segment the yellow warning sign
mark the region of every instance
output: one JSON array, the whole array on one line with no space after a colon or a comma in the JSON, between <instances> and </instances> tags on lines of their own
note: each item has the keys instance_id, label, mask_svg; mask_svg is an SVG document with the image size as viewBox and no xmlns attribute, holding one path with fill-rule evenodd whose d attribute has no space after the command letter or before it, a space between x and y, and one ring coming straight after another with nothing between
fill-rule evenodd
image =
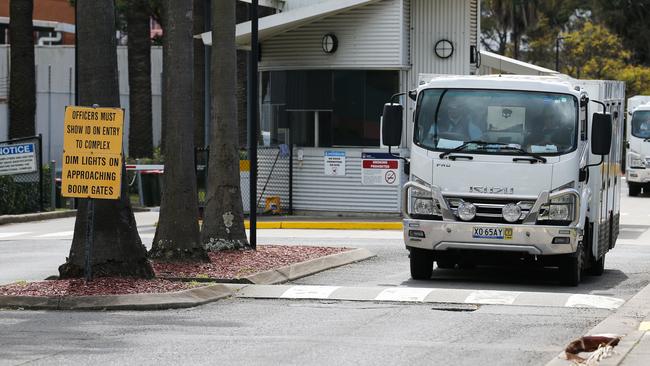
<instances>
[{"instance_id":1,"label":"yellow warning sign","mask_svg":"<svg viewBox=\"0 0 650 366\"><path fill-rule=\"evenodd\" d=\"M64 197L110 199L119 199L120 191L122 164L123 110L118 108L99 108L68 106L65 111L64 130L64 144L62 182L61 192Z\"/></svg>"}]
</instances>

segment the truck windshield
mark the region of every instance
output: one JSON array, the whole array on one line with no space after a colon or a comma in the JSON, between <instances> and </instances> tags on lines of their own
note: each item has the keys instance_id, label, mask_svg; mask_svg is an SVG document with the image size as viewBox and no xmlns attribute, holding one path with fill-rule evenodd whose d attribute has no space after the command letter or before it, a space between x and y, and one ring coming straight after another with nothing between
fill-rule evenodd
<instances>
[{"instance_id":1,"label":"truck windshield","mask_svg":"<svg viewBox=\"0 0 650 366\"><path fill-rule=\"evenodd\" d=\"M645 139L650 138L650 111L637 111L633 113L631 125L632 130L631 131L632 135L636 137Z\"/></svg>"},{"instance_id":2,"label":"truck windshield","mask_svg":"<svg viewBox=\"0 0 650 366\"><path fill-rule=\"evenodd\" d=\"M576 97L566 94L519 91L449 89L427 89L420 94L414 134L414 140L417 145L433 150L449 151L469 141L480 141L494 145L476 144L467 147L462 151L469 152L480 149L480 153L511 154L532 153L542 155L554 155L566 153L575 149L577 140L578 102Z\"/></svg>"}]
</instances>

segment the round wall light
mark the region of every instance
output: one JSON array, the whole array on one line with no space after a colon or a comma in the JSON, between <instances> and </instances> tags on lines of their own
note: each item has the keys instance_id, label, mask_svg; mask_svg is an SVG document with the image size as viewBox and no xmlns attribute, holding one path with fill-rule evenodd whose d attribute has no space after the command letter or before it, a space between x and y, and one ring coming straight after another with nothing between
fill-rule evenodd
<instances>
[{"instance_id":1,"label":"round wall light","mask_svg":"<svg viewBox=\"0 0 650 366\"><path fill-rule=\"evenodd\" d=\"M338 45L338 41L337 37L333 34L332 33L328 33L323 36L321 43L322 49L324 53L331 54L337 51Z\"/></svg>"}]
</instances>

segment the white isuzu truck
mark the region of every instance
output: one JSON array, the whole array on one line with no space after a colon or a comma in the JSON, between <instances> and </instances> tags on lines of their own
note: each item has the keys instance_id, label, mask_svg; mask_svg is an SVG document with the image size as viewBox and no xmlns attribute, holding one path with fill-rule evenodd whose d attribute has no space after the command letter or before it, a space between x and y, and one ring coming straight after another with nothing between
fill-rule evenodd
<instances>
[{"instance_id":1,"label":"white isuzu truck","mask_svg":"<svg viewBox=\"0 0 650 366\"><path fill-rule=\"evenodd\" d=\"M434 261L440 269L496 263L509 259L517 262L559 267L563 283L576 286L585 270L597 275L603 274L606 253L614 247L619 230L620 163L622 156L624 83L615 81L584 81L562 77L493 75L489 76L438 76L407 94L415 101L409 165L410 181L403 186L402 201L404 240L409 251L411 276L415 279L431 279ZM404 114L403 106L391 102L384 107L382 130L383 145L400 146Z\"/></svg>"},{"instance_id":2,"label":"white isuzu truck","mask_svg":"<svg viewBox=\"0 0 650 366\"><path fill-rule=\"evenodd\" d=\"M640 95L629 98L627 102L627 110L628 110L626 127L627 133L626 139L627 143L626 178L630 196L638 196L643 188L647 194L650 189L650 96L644 96Z\"/></svg>"}]
</instances>

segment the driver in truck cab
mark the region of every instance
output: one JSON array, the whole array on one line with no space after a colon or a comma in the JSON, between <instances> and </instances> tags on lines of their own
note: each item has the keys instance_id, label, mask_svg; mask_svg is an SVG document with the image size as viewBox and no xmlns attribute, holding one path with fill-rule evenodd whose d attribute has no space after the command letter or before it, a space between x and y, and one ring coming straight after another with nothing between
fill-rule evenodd
<instances>
[{"instance_id":1,"label":"driver in truck cab","mask_svg":"<svg viewBox=\"0 0 650 366\"><path fill-rule=\"evenodd\" d=\"M478 140L482 135L482 130L477 126L471 113L457 97L446 97L450 99L440 108L444 109L438 115L438 119L437 123L432 123L429 129L427 137L432 140L437 136L444 139L464 141Z\"/></svg>"}]
</instances>

